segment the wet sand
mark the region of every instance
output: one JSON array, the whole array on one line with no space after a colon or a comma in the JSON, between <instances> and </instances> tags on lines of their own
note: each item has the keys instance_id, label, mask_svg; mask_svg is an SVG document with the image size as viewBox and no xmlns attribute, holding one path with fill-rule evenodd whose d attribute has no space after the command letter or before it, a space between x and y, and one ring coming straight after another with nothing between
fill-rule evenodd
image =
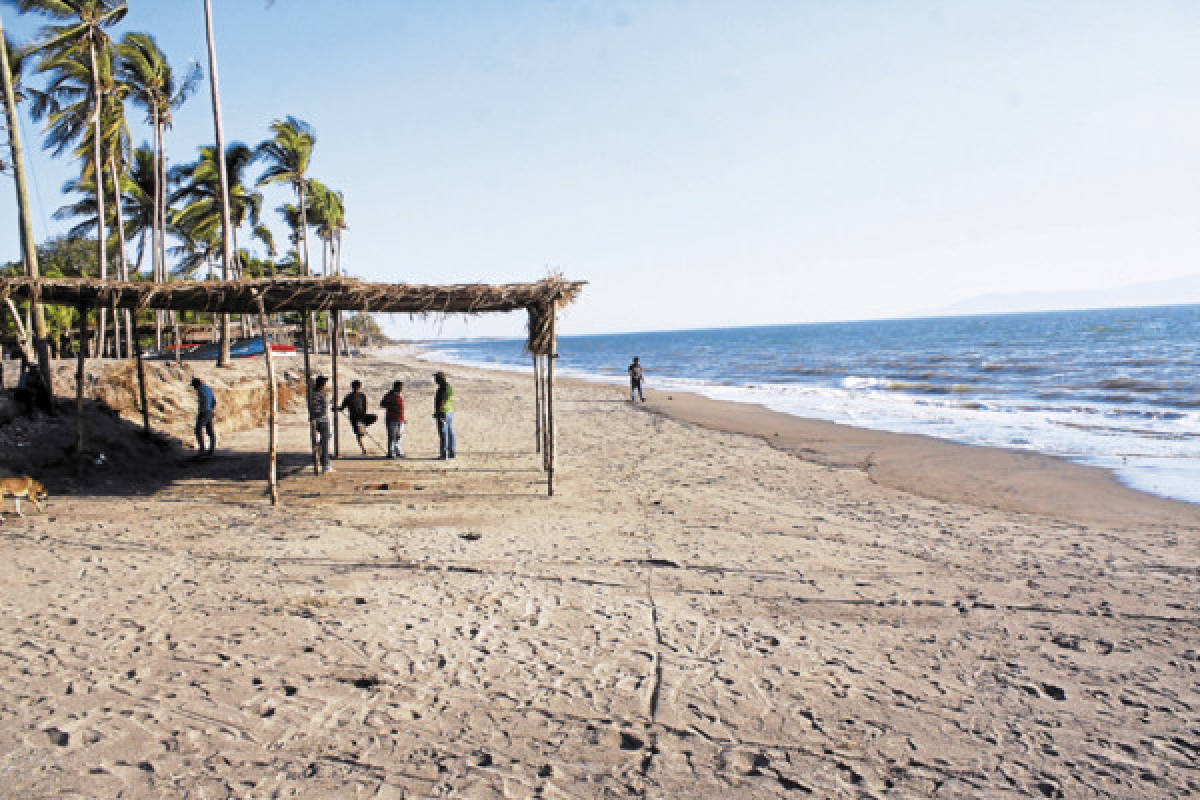
<instances>
[{"instance_id":1,"label":"wet sand","mask_svg":"<svg viewBox=\"0 0 1200 800\"><path fill-rule=\"evenodd\" d=\"M890 444L839 426L785 427L695 407L669 416L630 405L621 387L567 381L559 390L559 492L549 499L534 442L530 377L452 367L460 457L438 462L431 411L433 365L371 361L346 364L342 379L362 378L374 403L394 378L408 381L408 460L342 458L331 476L313 477L299 408L283 417L283 507L272 511L263 500L263 431L221 431L218 459L177 464L152 493L94 488L51 498L48 514L6 518L0 529L0 763L8 796L595 797L1177 797L1200 791L1200 531L1179 506L1138 497L1089 470L1053 477L1064 496L1077 484L1084 498L1055 508L1053 492L1022 506L1023 487L1000 468L993 484L977 485L989 463L971 461L957 495L892 486L963 462L930 442Z\"/></svg>"}]
</instances>

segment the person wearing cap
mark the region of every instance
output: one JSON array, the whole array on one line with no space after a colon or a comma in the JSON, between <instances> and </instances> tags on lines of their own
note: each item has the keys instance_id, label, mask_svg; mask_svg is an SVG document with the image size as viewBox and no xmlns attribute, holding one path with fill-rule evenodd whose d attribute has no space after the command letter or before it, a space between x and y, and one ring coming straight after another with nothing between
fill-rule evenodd
<instances>
[{"instance_id":1,"label":"person wearing cap","mask_svg":"<svg viewBox=\"0 0 1200 800\"><path fill-rule=\"evenodd\" d=\"M456 441L453 426L453 388L448 382L443 371L434 372L434 379L437 386L434 401L434 416L437 426L439 438L439 458L443 460L455 458Z\"/></svg>"},{"instance_id":2,"label":"person wearing cap","mask_svg":"<svg viewBox=\"0 0 1200 800\"><path fill-rule=\"evenodd\" d=\"M367 417L367 397L362 390L362 382L354 379L351 383L351 392L346 394L340 406L335 406L334 411L347 411L350 424L361 450L362 454L366 457L367 453L364 442L364 437L366 433Z\"/></svg>"},{"instance_id":3,"label":"person wearing cap","mask_svg":"<svg viewBox=\"0 0 1200 800\"><path fill-rule=\"evenodd\" d=\"M404 457L403 446L403 438L405 423L404 402L402 392L404 383L398 380L393 383L393 388L381 399L381 405L386 411L385 422L387 433L387 457L391 459Z\"/></svg>"},{"instance_id":4,"label":"person wearing cap","mask_svg":"<svg viewBox=\"0 0 1200 800\"><path fill-rule=\"evenodd\" d=\"M327 381L326 376L320 375L314 380L309 397L309 414L310 424L315 431L318 440L321 468L323 473L330 473L334 471L330 462L329 444L330 440L330 428L328 414L330 406L325 389Z\"/></svg>"},{"instance_id":5,"label":"person wearing cap","mask_svg":"<svg viewBox=\"0 0 1200 800\"><path fill-rule=\"evenodd\" d=\"M191 384L197 395L197 412L194 431L198 448L197 457L204 455L213 455L215 448L214 417L215 407L215 396L212 390L197 377L193 377ZM206 431L209 441L209 445L206 451L203 435Z\"/></svg>"}]
</instances>

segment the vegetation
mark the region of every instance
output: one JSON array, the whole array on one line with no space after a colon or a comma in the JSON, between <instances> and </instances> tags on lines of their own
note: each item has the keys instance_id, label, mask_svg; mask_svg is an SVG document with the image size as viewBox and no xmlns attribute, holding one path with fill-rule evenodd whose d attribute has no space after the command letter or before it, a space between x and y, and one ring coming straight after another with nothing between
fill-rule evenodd
<instances>
[{"instance_id":1,"label":"vegetation","mask_svg":"<svg viewBox=\"0 0 1200 800\"><path fill-rule=\"evenodd\" d=\"M78 163L78 175L63 186L64 201L53 217L70 223L69 233L28 250L20 261L0 268L4 272L37 275L58 276L109 277L111 263L117 278L163 282L183 278L205 279L314 274L308 236L310 227L321 244L321 275L344 275L341 253L346 214L344 195L309 174L318 138L310 124L286 114L272 121L261 144L229 143L220 159L218 145L201 146L192 161L174 156L175 168L167 169L167 141L175 112L194 95L205 74L197 61L178 71L150 32L128 31L118 37L115 30L137 13L121 0L0 0L0 5L47 20L34 41L22 44L4 39L13 100L5 100L5 113L15 119L23 107L41 127L41 148ZM262 186L287 185L296 199L275 209L289 233L289 247L279 248L263 214ZM211 34L211 4L204 3L216 139L223 139L215 80L216 60ZM53 339L74 322L74 310L53 310L39 339ZM109 351L131 353L134 319L125 317L124 336L114 330ZM0 154L0 172L14 173L20 143L14 134ZM370 316L358 315L346 323L351 329L381 335ZM155 345L162 347L163 313L145 312L142 322L155 321ZM18 184L18 205L24 241L29 205ZM0 308L0 336L14 330L12 315ZM130 104L140 111L141 130L135 135L127 114ZM26 326L32 324L31 309L20 308ZM261 170L256 180L249 176L256 166Z\"/></svg>"}]
</instances>

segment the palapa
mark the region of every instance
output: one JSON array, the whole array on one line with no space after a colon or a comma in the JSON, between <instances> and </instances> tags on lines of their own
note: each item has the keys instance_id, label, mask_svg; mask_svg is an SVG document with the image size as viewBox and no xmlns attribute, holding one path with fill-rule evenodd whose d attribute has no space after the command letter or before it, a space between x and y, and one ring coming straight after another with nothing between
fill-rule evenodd
<instances>
[{"instance_id":1,"label":"palapa","mask_svg":"<svg viewBox=\"0 0 1200 800\"><path fill-rule=\"evenodd\" d=\"M86 278L62 279L0 278L0 301L15 299L77 307L85 319L88 308L152 309L233 314L256 314L263 323L267 314L282 312L339 311L427 314L510 312L525 309L528 315L526 348L534 357L538 449L543 452L548 494L553 494L555 444L553 418L553 360L556 356L556 320L558 309L574 300L587 282L566 280L557 274L533 283L429 285L367 282L341 277L280 277L230 281L179 281L167 283L100 280ZM272 502L276 502L274 452L270 453Z\"/></svg>"}]
</instances>

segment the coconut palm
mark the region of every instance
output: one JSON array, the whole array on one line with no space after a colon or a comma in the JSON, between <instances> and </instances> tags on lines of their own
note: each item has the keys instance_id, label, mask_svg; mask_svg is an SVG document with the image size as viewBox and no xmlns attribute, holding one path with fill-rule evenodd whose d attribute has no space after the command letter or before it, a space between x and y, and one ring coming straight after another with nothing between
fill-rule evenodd
<instances>
[{"instance_id":1,"label":"coconut palm","mask_svg":"<svg viewBox=\"0 0 1200 800\"><path fill-rule=\"evenodd\" d=\"M275 183L285 183L291 186L296 194L300 219L298 229L303 250L303 275L310 275L308 246L306 230L308 226L306 204L307 173L316 141L316 134L307 123L290 116L283 120L276 120L269 125L274 135L256 148L256 157L267 162L267 167L258 181L259 186Z\"/></svg>"},{"instance_id":2,"label":"coconut palm","mask_svg":"<svg viewBox=\"0 0 1200 800\"><path fill-rule=\"evenodd\" d=\"M175 217L185 226L212 230L223 250L220 200L221 184L213 146L200 147L200 158L194 163L180 166L172 169L172 178L181 185L171 196L171 202L182 204ZM232 248L236 253L238 229L247 222L253 227L259 225L263 194L247 189L244 183L244 175L253 158L253 150L239 142L233 142L226 149L224 164L229 188L230 214Z\"/></svg>"},{"instance_id":3,"label":"coconut palm","mask_svg":"<svg viewBox=\"0 0 1200 800\"><path fill-rule=\"evenodd\" d=\"M213 33L211 0L205 0L204 4L211 92L214 122L215 144L217 152L225 152L219 96L217 66ZM224 234L222 238L222 271L223 279L228 280L233 253L231 230L231 216L229 186L225 169L225 159L217 159L220 194L221 223ZM227 314L221 316L221 344L217 362L218 367L230 365L228 319Z\"/></svg>"},{"instance_id":4,"label":"coconut palm","mask_svg":"<svg viewBox=\"0 0 1200 800\"><path fill-rule=\"evenodd\" d=\"M106 0L5 0L23 13L36 13L56 21L43 27L39 40L30 46L30 52L41 54L40 72L54 72L61 68L70 69L76 55L81 60L85 58L90 79L92 135L92 163L95 170L102 170L104 162L102 155L101 66L102 56L111 48L111 40L105 29L117 24L127 13L127 5ZM96 240L100 277L107 278L104 231L102 227ZM98 222L103 227L105 217L104 210L103 181L98 179L95 183L97 196ZM101 331L103 327L103 310L101 316Z\"/></svg>"},{"instance_id":5,"label":"coconut palm","mask_svg":"<svg viewBox=\"0 0 1200 800\"><path fill-rule=\"evenodd\" d=\"M11 167L14 177L22 251L26 273L29 277L38 278L40 273L32 226L26 183L17 104L22 95L20 89L24 58L10 59L10 53L14 54L20 49L11 47L0 20L0 42L4 43L0 50L0 83L3 89L5 115L11 158ZM49 388L51 377L48 359L47 330L44 312L41 303L33 303L30 310L36 350L44 381ZM19 315L14 312L15 324L19 324Z\"/></svg>"},{"instance_id":6,"label":"coconut palm","mask_svg":"<svg viewBox=\"0 0 1200 800\"><path fill-rule=\"evenodd\" d=\"M308 181L308 206L306 210L308 223L315 228L317 235L323 242L322 253L323 274L330 275L331 256L334 252L337 233L344 224L344 206L342 193L331 190L319 181L312 180Z\"/></svg>"},{"instance_id":7,"label":"coconut palm","mask_svg":"<svg viewBox=\"0 0 1200 800\"><path fill-rule=\"evenodd\" d=\"M202 76L199 64L194 62L182 79L178 80L166 57L151 35L143 33L129 33L124 36L118 48L117 76L130 88L132 100L145 110L153 132L154 154L153 185L151 193L153 212L151 229L152 271L154 281L166 280L165 244L167 211L166 206L166 174L164 145L165 131L172 127L174 113L196 89ZM156 337L161 348L161 315L157 315Z\"/></svg>"}]
</instances>

